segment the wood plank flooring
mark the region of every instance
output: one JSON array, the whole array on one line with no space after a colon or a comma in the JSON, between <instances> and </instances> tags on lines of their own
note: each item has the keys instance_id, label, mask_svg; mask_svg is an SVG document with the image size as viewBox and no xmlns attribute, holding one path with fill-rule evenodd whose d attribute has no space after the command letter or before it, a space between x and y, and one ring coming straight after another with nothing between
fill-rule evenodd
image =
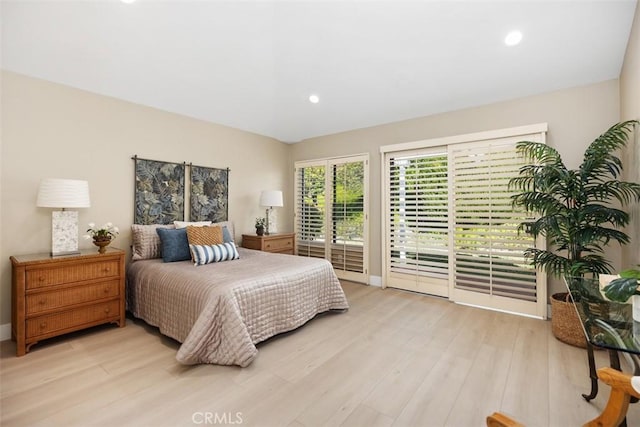
<instances>
[{"instance_id":1,"label":"wood plank flooring","mask_svg":"<svg viewBox=\"0 0 640 427\"><path fill-rule=\"evenodd\" d=\"M297 330L274 338L258 346L259 355L248 368L207 365L183 366L174 361L178 344L139 320L128 319L127 328L103 326L38 344L25 357L15 358L15 343L6 341L0 344L0 425L5 426L186 426L202 425L299 426L483 426L488 413L503 411L529 426L578 426L595 417L605 405L609 390L605 384L596 400L588 404L579 396L589 389L586 351L559 342L551 335L549 322L457 305L444 300L401 291L343 282L351 307L347 313L322 315ZM640 403L630 406L628 426L640 426ZM605 352L597 351L598 367L609 363Z\"/></svg>"}]
</instances>

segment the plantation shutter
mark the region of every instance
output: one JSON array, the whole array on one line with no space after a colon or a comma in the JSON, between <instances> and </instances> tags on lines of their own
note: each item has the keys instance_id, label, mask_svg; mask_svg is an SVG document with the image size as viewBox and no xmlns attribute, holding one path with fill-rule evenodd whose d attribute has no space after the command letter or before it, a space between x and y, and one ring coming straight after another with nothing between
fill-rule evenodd
<instances>
[{"instance_id":1,"label":"plantation shutter","mask_svg":"<svg viewBox=\"0 0 640 427\"><path fill-rule=\"evenodd\" d=\"M455 254L453 275L455 289L533 302L537 302L537 291L536 272L524 257L524 250L535 245L535 240L530 235L518 232L519 223L531 217L524 212L513 208L511 196L515 193L508 188L509 180L518 175L519 168L526 162L516 153L514 138L497 141L455 145L450 148L450 163L453 191L453 204L452 208L454 227L453 237Z\"/></svg>"},{"instance_id":2,"label":"plantation shutter","mask_svg":"<svg viewBox=\"0 0 640 427\"><path fill-rule=\"evenodd\" d=\"M324 258L331 262L338 278L368 283L368 190L368 155L342 158L307 162L297 162L295 172L295 190L296 204L295 221L297 255Z\"/></svg>"},{"instance_id":3,"label":"plantation shutter","mask_svg":"<svg viewBox=\"0 0 640 427\"><path fill-rule=\"evenodd\" d=\"M347 161L331 165L331 190L332 207L329 222L331 226L330 260L335 269L345 272L364 273L364 232L365 198L364 185L366 181L365 176L365 160L360 161Z\"/></svg>"},{"instance_id":4,"label":"plantation shutter","mask_svg":"<svg viewBox=\"0 0 640 427\"><path fill-rule=\"evenodd\" d=\"M415 153L404 153L389 159L389 212L388 220L389 240L389 285L442 296L446 296L448 292L448 260L449 256L448 227L448 182L447 153L441 149L429 152Z\"/></svg>"},{"instance_id":5,"label":"plantation shutter","mask_svg":"<svg viewBox=\"0 0 640 427\"><path fill-rule=\"evenodd\" d=\"M296 249L298 255L312 257L325 258L325 234L326 230L325 223L325 184L326 178L325 174L326 168L325 163L296 168Z\"/></svg>"}]
</instances>

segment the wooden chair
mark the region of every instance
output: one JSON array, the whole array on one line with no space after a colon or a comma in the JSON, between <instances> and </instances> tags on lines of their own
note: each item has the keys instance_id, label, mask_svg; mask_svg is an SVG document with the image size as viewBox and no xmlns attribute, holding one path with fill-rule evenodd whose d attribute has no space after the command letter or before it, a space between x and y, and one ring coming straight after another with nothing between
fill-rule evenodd
<instances>
[{"instance_id":1,"label":"wooden chair","mask_svg":"<svg viewBox=\"0 0 640 427\"><path fill-rule=\"evenodd\" d=\"M640 376L633 377L629 375L625 374L611 368L605 367L598 370L598 378L610 386L611 390L608 401L604 409L600 415L594 419L584 424L584 427L617 427L625 418L631 397L635 397L640 398ZM524 427L524 425L500 413L497 412L487 417L486 423L488 427Z\"/></svg>"}]
</instances>

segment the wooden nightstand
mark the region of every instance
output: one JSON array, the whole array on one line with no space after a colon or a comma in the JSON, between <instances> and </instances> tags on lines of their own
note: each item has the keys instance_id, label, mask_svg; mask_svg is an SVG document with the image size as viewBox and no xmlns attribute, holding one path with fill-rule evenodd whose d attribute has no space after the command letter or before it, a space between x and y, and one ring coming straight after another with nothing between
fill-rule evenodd
<instances>
[{"instance_id":1,"label":"wooden nightstand","mask_svg":"<svg viewBox=\"0 0 640 427\"><path fill-rule=\"evenodd\" d=\"M21 356L28 352L31 346L41 340L105 323L116 323L121 327L125 327L125 252L118 249L108 248L105 254L99 254L97 249L85 250L76 256L52 257L47 254L36 254L9 257L12 263L12 337L17 343L17 356Z\"/></svg>"},{"instance_id":2,"label":"wooden nightstand","mask_svg":"<svg viewBox=\"0 0 640 427\"><path fill-rule=\"evenodd\" d=\"M278 234L273 234L261 236L244 234L242 236L242 247L252 249L268 252L295 255L295 233L276 233Z\"/></svg>"}]
</instances>

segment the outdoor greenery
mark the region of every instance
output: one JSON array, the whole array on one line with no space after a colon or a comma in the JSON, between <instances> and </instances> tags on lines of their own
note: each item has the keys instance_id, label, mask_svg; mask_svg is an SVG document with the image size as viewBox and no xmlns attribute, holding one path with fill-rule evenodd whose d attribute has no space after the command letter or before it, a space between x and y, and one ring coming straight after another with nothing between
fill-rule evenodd
<instances>
[{"instance_id":1,"label":"outdoor greenery","mask_svg":"<svg viewBox=\"0 0 640 427\"><path fill-rule=\"evenodd\" d=\"M615 153L624 147L637 121L627 121L614 125L590 144L578 169L572 170L567 168L557 150L545 144L527 141L517 143L517 150L533 163L520 168L519 176L510 180L510 187L521 192L512 197L514 207L523 207L529 212L539 215L538 219L522 222L520 228L536 237L541 235L546 237L548 249L528 248L525 253L535 267L541 268L556 277L594 275L611 272L612 266L604 255L604 248L613 241L623 245L629 242L629 236L620 230L629 223L629 215L621 209L634 201L640 201L640 184L618 180L623 170L622 162Z\"/></svg>"},{"instance_id":2,"label":"outdoor greenery","mask_svg":"<svg viewBox=\"0 0 640 427\"><path fill-rule=\"evenodd\" d=\"M303 197L301 209L302 213L303 229L300 237L305 240L315 240L329 237L334 241L350 241L361 239L363 235L364 216L363 212L364 192L364 162L353 162L342 164L333 165L329 171L332 175L331 180L334 185L331 194L332 199L328 201L325 189L325 166L306 167L302 169L300 177L303 193ZM324 226L324 215L328 204L332 210L332 223L329 230L329 236L326 236L327 231Z\"/></svg>"}]
</instances>

